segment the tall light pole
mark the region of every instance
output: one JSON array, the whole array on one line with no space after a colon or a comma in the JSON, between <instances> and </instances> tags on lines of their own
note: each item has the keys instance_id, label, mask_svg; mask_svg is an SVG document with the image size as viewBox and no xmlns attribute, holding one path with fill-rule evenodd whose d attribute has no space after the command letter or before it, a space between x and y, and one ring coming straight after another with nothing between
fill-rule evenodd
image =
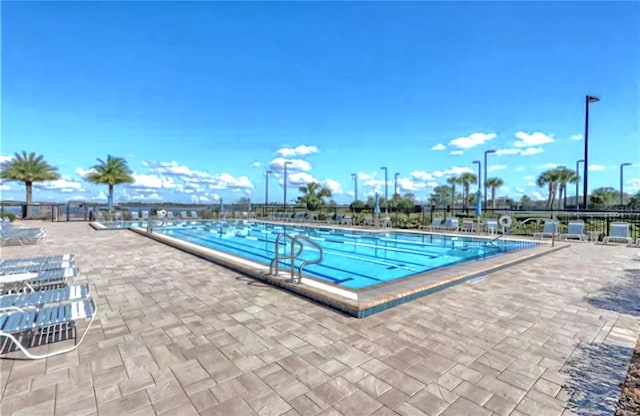
<instances>
[{"instance_id":1,"label":"tall light pole","mask_svg":"<svg viewBox=\"0 0 640 416\"><path fill-rule=\"evenodd\" d=\"M623 173L623 168L626 166L631 166L632 164L628 162L620 164L620 203L621 207L623 204L624 186Z\"/></svg>"},{"instance_id":2,"label":"tall light pole","mask_svg":"<svg viewBox=\"0 0 640 416\"><path fill-rule=\"evenodd\" d=\"M481 185L480 181L481 175L481 167L482 165L480 160L475 160L471 163L479 165L478 166L478 186L476 198L477 198L476 203L476 208L478 205L478 203L481 197Z\"/></svg>"},{"instance_id":3,"label":"tall light pole","mask_svg":"<svg viewBox=\"0 0 640 416\"><path fill-rule=\"evenodd\" d=\"M386 167L380 167L381 170L384 170L385 176L385 213L388 214L389 212L388 190L388 168Z\"/></svg>"},{"instance_id":4,"label":"tall light pole","mask_svg":"<svg viewBox=\"0 0 640 416\"><path fill-rule=\"evenodd\" d=\"M272 171L268 170L266 171L265 172L265 206L263 212L263 216L266 216L266 211L268 206L269 192L269 175L273 173Z\"/></svg>"},{"instance_id":5,"label":"tall light pole","mask_svg":"<svg viewBox=\"0 0 640 416\"><path fill-rule=\"evenodd\" d=\"M487 176L488 166L487 162L487 158L488 154L492 154L497 152L494 148L489 150L484 151L484 174L483 183L481 186L481 190L484 194L484 207L486 210L487 204L487 194L486 190ZM478 179L479 183L480 181L480 176Z\"/></svg>"},{"instance_id":6,"label":"tall light pole","mask_svg":"<svg viewBox=\"0 0 640 416\"><path fill-rule=\"evenodd\" d=\"M287 166L293 163L290 161L286 161L284 164L284 196L283 200L284 208L284 212L286 212L287 208L287 183L288 177Z\"/></svg>"},{"instance_id":7,"label":"tall light pole","mask_svg":"<svg viewBox=\"0 0 640 416\"><path fill-rule=\"evenodd\" d=\"M576 165L576 211L578 211L580 206L579 196L579 192L580 178L581 178L580 173L580 163L584 163L584 159L579 159L581 160L577 160Z\"/></svg>"},{"instance_id":8,"label":"tall light pole","mask_svg":"<svg viewBox=\"0 0 640 416\"><path fill-rule=\"evenodd\" d=\"M358 174L356 173L352 173L351 176L354 181L354 202L358 200Z\"/></svg>"},{"instance_id":9,"label":"tall light pole","mask_svg":"<svg viewBox=\"0 0 640 416\"><path fill-rule=\"evenodd\" d=\"M398 195L398 179L400 175L399 171L398 173L397 171L394 176L394 197L397 193Z\"/></svg>"},{"instance_id":10,"label":"tall light pole","mask_svg":"<svg viewBox=\"0 0 640 416\"><path fill-rule=\"evenodd\" d=\"M584 210L588 209L588 168L589 164L588 160L588 145L589 123L589 109L590 103L592 103L600 101L598 97L587 95L585 97L585 122L584 145L584 161L583 188L583 200Z\"/></svg>"}]
</instances>

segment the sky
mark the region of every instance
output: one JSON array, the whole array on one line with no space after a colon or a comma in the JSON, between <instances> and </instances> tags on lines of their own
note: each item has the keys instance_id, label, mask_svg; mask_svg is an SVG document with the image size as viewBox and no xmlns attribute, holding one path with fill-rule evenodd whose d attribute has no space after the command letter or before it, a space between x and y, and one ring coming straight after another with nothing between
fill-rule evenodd
<instances>
[{"instance_id":1,"label":"sky","mask_svg":"<svg viewBox=\"0 0 640 416\"><path fill-rule=\"evenodd\" d=\"M331 189L337 203L349 203L354 198L353 172L358 175L358 199L384 191L384 165L388 168L388 193L392 196L397 172L399 192L412 192L420 202L452 175L478 170L473 163L489 149L488 175L502 177L504 184L498 196L546 198L545 190L534 185L536 176L555 165L574 169L584 150L585 94L597 96L602 100L590 106L589 155L589 188L619 185L619 165L625 161L636 165L625 168L625 191L640 192L640 3L634 2L179 2L2 2L1 161L9 160L16 151L37 152L58 169L62 179L37 185L34 201L105 201L106 186L91 185L82 178L98 158L125 157L134 173L135 184L115 187L117 201L230 203L246 196L259 203L265 200L265 170L274 171L269 181L269 201L283 201L283 163L289 160L288 200L298 196L297 187L314 180ZM24 200L24 185L16 182L0 183L1 199Z\"/></svg>"}]
</instances>

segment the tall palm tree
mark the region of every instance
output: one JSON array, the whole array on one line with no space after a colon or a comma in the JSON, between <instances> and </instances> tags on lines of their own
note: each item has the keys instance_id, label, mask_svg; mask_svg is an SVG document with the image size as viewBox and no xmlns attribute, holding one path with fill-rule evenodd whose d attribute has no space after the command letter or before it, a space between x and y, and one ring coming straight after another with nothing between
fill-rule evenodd
<instances>
[{"instance_id":1,"label":"tall palm tree","mask_svg":"<svg viewBox=\"0 0 640 416\"><path fill-rule=\"evenodd\" d=\"M567 184L575 184L579 179L577 175L573 170L565 169L558 169L559 198L559 201L563 201L563 209L567 208L566 207L566 192Z\"/></svg>"},{"instance_id":2,"label":"tall palm tree","mask_svg":"<svg viewBox=\"0 0 640 416\"><path fill-rule=\"evenodd\" d=\"M132 172L128 165L127 161L123 158L108 155L107 160L96 159L99 163L91 167L85 177L85 179L89 182L97 184L108 184L108 201L109 211L112 211L113 201L113 193L115 185L136 182L132 176Z\"/></svg>"},{"instance_id":3,"label":"tall palm tree","mask_svg":"<svg viewBox=\"0 0 640 416\"><path fill-rule=\"evenodd\" d=\"M451 209L453 213L453 210L455 205L456 191L456 186L459 182L459 181L458 177L452 176L447 179L447 183L451 186L452 193L451 191Z\"/></svg>"},{"instance_id":4,"label":"tall palm tree","mask_svg":"<svg viewBox=\"0 0 640 416\"><path fill-rule=\"evenodd\" d=\"M477 175L469 172L465 172L460 176L458 180L463 186L463 202L464 204L463 209L468 209L469 202L470 186L478 183L478 179Z\"/></svg>"},{"instance_id":5,"label":"tall palm tree","mask_svg":"<svg viewBox=\"0 0 640 416\"><path fill-rule=\"evenodd\" d=\"M549 194L546 206L547 209L552 209L555 202L556 196L558 189L559 180L561 175L561 170L557 169L551 169L541 173L537 179L537 186L542 187L547 186Z\"/></svg>"},{"instance_id":6,"label":"tall palm tree","mask_svg":"<svg viewBox=\"0 0 640 416\"><path fill-rule=\"evenodd\" d=\"M502 186L504 182L501 178L495 177L491 177L493 178L488 178L486 184L485 182L485 187L491 189L491 199L492 209L496 210L495 209L495 200L496 190Z\"/></svg>"},{"instance_id":7,"label":"tall palm tree","mask_svg":"<svg viewBox=\"0 0 640 416\"><path fill-rule=\"evenodd\" d=\"M299 191L303 194L298 197L298 203L305 204L306 208L311 211L315 211L325 204L324 197L331 197L332 195L331 191L327 188L323 187L317 182L311 182L304 186L300 186Z\"/></svg>"},{"instance_id":8,"label":"tall palm tree","mask_svg":"<svg viewBox=\"0 0 640 416\"><path fill-rule=\"evenodd\" d=\"M32 192L34 183L52 180L57 180L60 176L57 172L57 168L44 161L42 154L37 156L34 152L28 153L24 151L21 153L15 153L13 158L0 164L0 179L8 181L16 181L25 183L26 193L26 218L31 218Z\"/></svg>"}]
</instances>

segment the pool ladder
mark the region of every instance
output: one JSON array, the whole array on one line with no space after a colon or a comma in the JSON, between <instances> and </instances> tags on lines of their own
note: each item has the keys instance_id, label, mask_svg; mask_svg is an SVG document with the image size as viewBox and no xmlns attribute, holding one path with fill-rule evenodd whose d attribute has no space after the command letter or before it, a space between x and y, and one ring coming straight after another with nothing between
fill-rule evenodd
<instances>
[{"instance_id":1,"label":"pool ladder","mask_svg":"<svg viewBox=\"0 0 640 416\"><path fill-rule=\"evenodd\" d=\"M287 233L279 233L275 238L274 257L271 262L270 267L270 274L277 276L279 271L279 265L280 255L279 251L280 241L283 238L288 238L291 240L290 247L290 265L291 281L295 282L295 260L302 252L304 248L303 241L318 249L319 253L319 257L313 260L303 261L298 268L297 284L301 282L303 268L312 264L317 264L322 261L324 256L322 247L317 243L305 235L299 235L293 236ZM298 249L296 252L296 244Z\"/></svg>"},{"instance_id":2,"label":"pool ladder","mask_svg":"<svg viewBox=\"0 0 640 416\"><path fill-rule=\"evenodd\" d=\"M501 234L485 243L485 246L493 245L495 247L499 248L499 246L495 244L494 243L499 240L506 235L511 234L522 226L530 222L534 221L539 222L540 220L544 220L546 218L539 218L536 217L532 218L528 218L522 221L515 224L510 230L506 230Z\"/></svg>"}]
</instances>

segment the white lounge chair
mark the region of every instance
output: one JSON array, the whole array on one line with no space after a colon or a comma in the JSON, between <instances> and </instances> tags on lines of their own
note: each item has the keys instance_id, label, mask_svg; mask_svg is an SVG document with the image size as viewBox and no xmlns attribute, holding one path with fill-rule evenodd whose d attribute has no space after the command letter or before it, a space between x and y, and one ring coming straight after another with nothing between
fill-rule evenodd
<instances>
[{"instance_id":1,"label":"white lounge chair","mask_svg":"<svg viewBox=\"0 0 640 416\"><path fill-rule=\"evenodd\" d=\"M468 232L474 232L475 230L475 225L474 221L469 219L464 219L463 222L461 229L461 231Z\"/></svg>"},{"instance_id":2,"label":"white lounge chair","mask_svg":"<svg viewBox=\"0 0 640 416\"><path fill-rule=\"evenodd\" d=\"M610 242L621 241L629 245L633 245L633 241L630 234L630 228L629 223L623 222L614 222L610 224L610 228L609 235L603 238L603 244L609 244Z\"/></svg>"},{"instance_id":3,"label":"white lounge chair","mask_svg":"<svg viewBox=\"0 0 640 416\"><path fill-rule=\"evenodd\" d=\"M546 237L552 238L553 236L557 237L559 236L558 229L558 225L557 221L549 220L545 222L543 227L543 231L541 232L534 233L534 237L539 237L542 239Z\"/></svg>"},{"instance_id":4,"label":"white lounge chair","mask_svg":"<svg viewBox=\"0 0 640 416\"><path fill-rule=\"evenodd\" d=\"M587 238L584 232L584 221L569 221L567 233L563 233L561 236L564 240L571 239L576 239L579 241L586 241Z\"/></svg>"},{"instance_id":5,"label":"white lounge chair","mask_svg":"<svg viewBox=\"0 0 640 416\"><path fill-rule=\"evenodd\" d=\"M0 313L0 338L6 338L22 351L28 359L43 359L73 351L81 345L93 322L97 313L97 306L91 297L77 301L50 305L46 305L40 308L17 308L11 312ZM58 331L83 319L89 319L89 323L79 340L73 346L41 355L31 354L24 345L22 335L32 335L44 332L49 333Z\"/></svg>"},{"instance_id":6,"label":"white lounge chair","mask_svg":"<svg viewBox=\"0 0 640 416\"><path fill-rule=\"evenodd\" d=\"M440 228L442 229L450 231L458 231L459 227L459 222L457 218L448 218L445 220L445 224Z\"/></svg>"},{"instance_id":7,"label":"white lounge chair","mask_svg":"<svg viewBox=\"0 0 640 416\"><path fill-rule=\"evenodd\" d=\"M485 231L490 234L496 234L498 229L498 224L497 220L493 219L486 219L488 220L485 220L484 228L485 226Z\"/></svg>"}]
</instances>

